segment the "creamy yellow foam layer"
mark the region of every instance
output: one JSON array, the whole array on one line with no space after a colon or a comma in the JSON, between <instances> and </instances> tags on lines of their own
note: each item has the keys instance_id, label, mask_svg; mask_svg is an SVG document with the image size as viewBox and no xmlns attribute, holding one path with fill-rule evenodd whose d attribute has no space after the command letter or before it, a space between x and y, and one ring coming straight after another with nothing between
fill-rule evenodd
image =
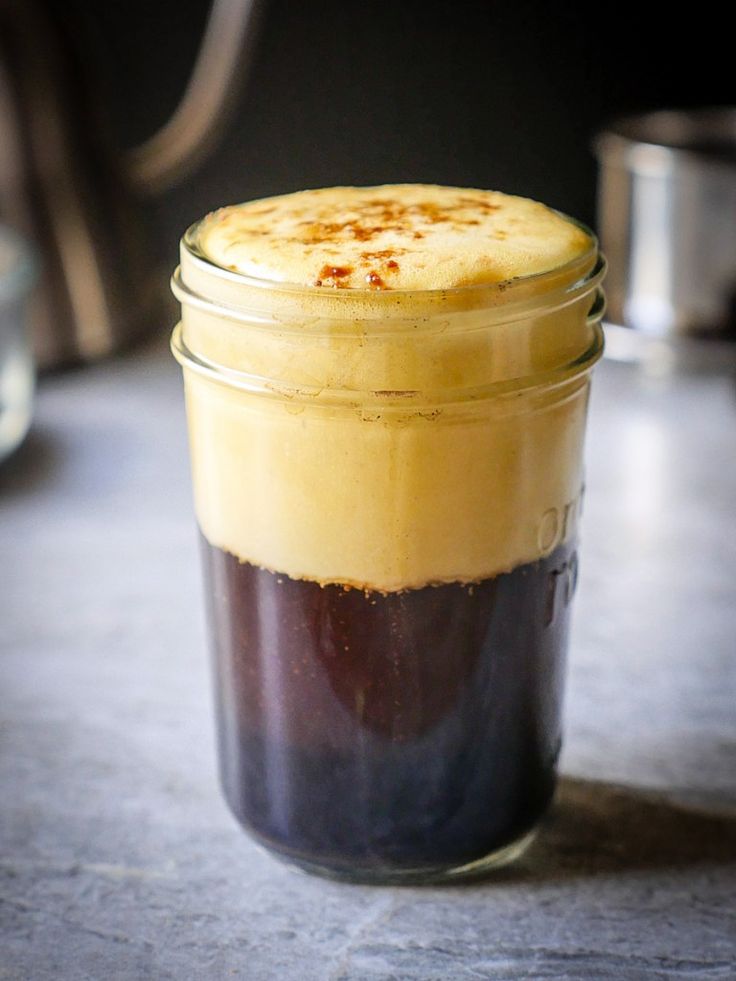
<instances>
[{"instance_id":1,"label":"creamy yellow foam layer","mask_svg":"<svg viewBox=\"0 0 736 981\"><path fill-rule=\"evenodd\" d=\"M446 294L315 287L297 290L251 282L224 270L223 238L210 217L183 249L181 276L185 290L180 342L206 365L186 361L186 386L196 506L199 523L207 540L246 561L295 577L389 591L451 581L473 582L532 561L574 534L582 479L581 460L588 376L569 365L591 346L590 293L576 294L568 304L544 309L546 294L573 282L594 263L594 242L573 224L525 199L505 198L502 210L508 223L516 215L524 227L523 244L503 246L504 275L525 276L534 227L530 217L540 208L536 257L541 263L542 239L564 225L558 242L547 242L547 260L563 263L557 274L521 280L522 306L517 289L469 290ZM333 224L357 220L349 205L350 188L271 199L314 217L315 201L342 201L345 211L335 211ZM280 277L292 283L300 267L294 245L279 253L283 222L262 225L263 255L281 256ZM505 196L484 192L410 186L405 201L432 200L449 211L457 196L498 200ZM225 383L206 367L207 362L243 373ZM401 200L402 188L352 190L358 198L384 191ZM427 269L422 280L416 263L412 282L437 284L437 270ZM206 295L228 305L230 312L211 310L197 298ZM240 219L269 202L224 210ZM546 375L559 383L553 388L527 387ZM464 276L471 270L472 247L465 241ZM264 278L267 267L236 267ZM493 275L486 242L486 276Z\"/></svg>"},{"instance_id":2,"label":"creamy yellow foam layer","mask_svg":"<svg viewBox=\"0 0 736 981\"><path fill-rule=\"evenodd\" d=\"M341 187L301 192L221 209L208 217L200 231L201 250L223 267L257 278L324 288L432 290L502 282L521 275L527 276L560 267L590 248L590 239L582 229L536 201L491 191L423 185L388 185L364 188Z\"/></svg>"},{"instance_id":3,"label":"creamy yellow foam layer","mask_svg":"<svg viewBox=\"0 0 736 981\"><path fill-rule=\"evenodd\" d=\"M579 390L569 401L532 413L501 418L489 413L453 423L440 417L401 417L399 422L342 410L320 412L308 407L295 414L289 407L250 397L235 399L227 389L197 377L188 378L187 394L198 519L207 541L245 560L290 576L390 591L442 582L477 581L547 554L564 538L574 533L581 482L580 455L585 413L585 392Z\"/></svg>"}]
</instances>

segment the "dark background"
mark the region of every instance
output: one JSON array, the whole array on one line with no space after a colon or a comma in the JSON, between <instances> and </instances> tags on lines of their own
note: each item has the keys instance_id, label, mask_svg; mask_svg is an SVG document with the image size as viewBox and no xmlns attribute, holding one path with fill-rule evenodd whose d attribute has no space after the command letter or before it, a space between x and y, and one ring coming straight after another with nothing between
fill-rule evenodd
<instances>
[{"instance_id":1,"label":"dark background","mask_svg":"<svg viewBox=\"0 0 736 981\"><path fill-rule=\"evenodd\" d=\"M341 0L267 0L253 68L220 144L193 176L149 206L162 259L174 260L177 237L188 223L216 206L253 197L326 184L425 181L496 188L531 196L594 223L595 163L590 147L593 133L615 115L651 108L736 102L733 66L733 38L717 18L714 3L696 5L685 18L667 5L625 2L600 6L578 2L547 3L542 0L435 3L419 0L376 3ZM118 145L132 145L152 133L174 108L189 73L208 11L208 0L105 0L99 3L57 0L56 8L88 38L110 133Z\"/></svg>"}]
</instances>

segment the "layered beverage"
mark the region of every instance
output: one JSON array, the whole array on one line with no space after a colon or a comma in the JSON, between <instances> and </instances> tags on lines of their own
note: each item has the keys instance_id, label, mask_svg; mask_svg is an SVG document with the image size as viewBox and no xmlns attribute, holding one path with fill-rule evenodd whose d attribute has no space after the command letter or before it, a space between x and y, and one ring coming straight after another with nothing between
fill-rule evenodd
<instances>
[{"instance_id":1,"label":"layered beverage","mask_svg":"<svg viewBox=\"0 0 736 981\"><path fill-rule=\"evenodd\" d=\"M473 874L518 854L551 799L560 744L560 709L570 605L577 575L576 536L582 485L581 457L590 369L600 353L600 263L594 238L577 224L535 202L494 192L418 185L308 191L222 209L189 229L174 284L184 312L172 342L185 374L196 510L201 532L213 642L221 772L226 798L239 821L268 848L306 869L364 881L417 881Z\"/></svg>"}]
</instances>

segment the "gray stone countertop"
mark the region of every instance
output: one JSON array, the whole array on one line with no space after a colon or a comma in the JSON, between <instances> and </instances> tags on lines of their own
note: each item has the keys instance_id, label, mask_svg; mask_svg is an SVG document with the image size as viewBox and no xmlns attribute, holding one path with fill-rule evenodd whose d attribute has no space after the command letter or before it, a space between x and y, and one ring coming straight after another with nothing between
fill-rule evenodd
<instances>
[{"instance_id":1,"label":"gray stone countertop","mask_svg":"<svg viewBox=\"0 0 736 981\"><path fill-rule=\"evenodd\" d=\"M657 355L647 368L608 360L597 369L588 438L588 484L583 530L582 571L571 650L562 781L556 804L537 842L519 864L479 884L438 888L382 888L342 885L295 873L254 847L225 810L216 782L209 682L179 369L160 342L107 364L43 379L34 428L24 448L0 470L0 842L0 979L300 979L626 979L691 978L706 981L736 978L736 384L727 368L668 372Z\"/></svg>"}]
</instances>

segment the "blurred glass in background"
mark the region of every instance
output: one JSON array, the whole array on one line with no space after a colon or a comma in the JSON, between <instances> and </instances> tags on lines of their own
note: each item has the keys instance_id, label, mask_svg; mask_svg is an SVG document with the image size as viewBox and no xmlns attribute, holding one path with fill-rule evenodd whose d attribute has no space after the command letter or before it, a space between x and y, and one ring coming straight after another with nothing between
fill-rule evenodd
<instances>
[{"instance_id":1,"label":"blurred glass in background","mask_svg":"<svg viewBox=\"0 0 736 981\"><path fill-rule=\"evenodd\" d=\"M4 459L20 444L27 432L31 422L34 384L34 372L28 327L29 294L35 278L35 264L29 249L17 234L0 225L0 460Z\"/></svg>"}]
</instances>

